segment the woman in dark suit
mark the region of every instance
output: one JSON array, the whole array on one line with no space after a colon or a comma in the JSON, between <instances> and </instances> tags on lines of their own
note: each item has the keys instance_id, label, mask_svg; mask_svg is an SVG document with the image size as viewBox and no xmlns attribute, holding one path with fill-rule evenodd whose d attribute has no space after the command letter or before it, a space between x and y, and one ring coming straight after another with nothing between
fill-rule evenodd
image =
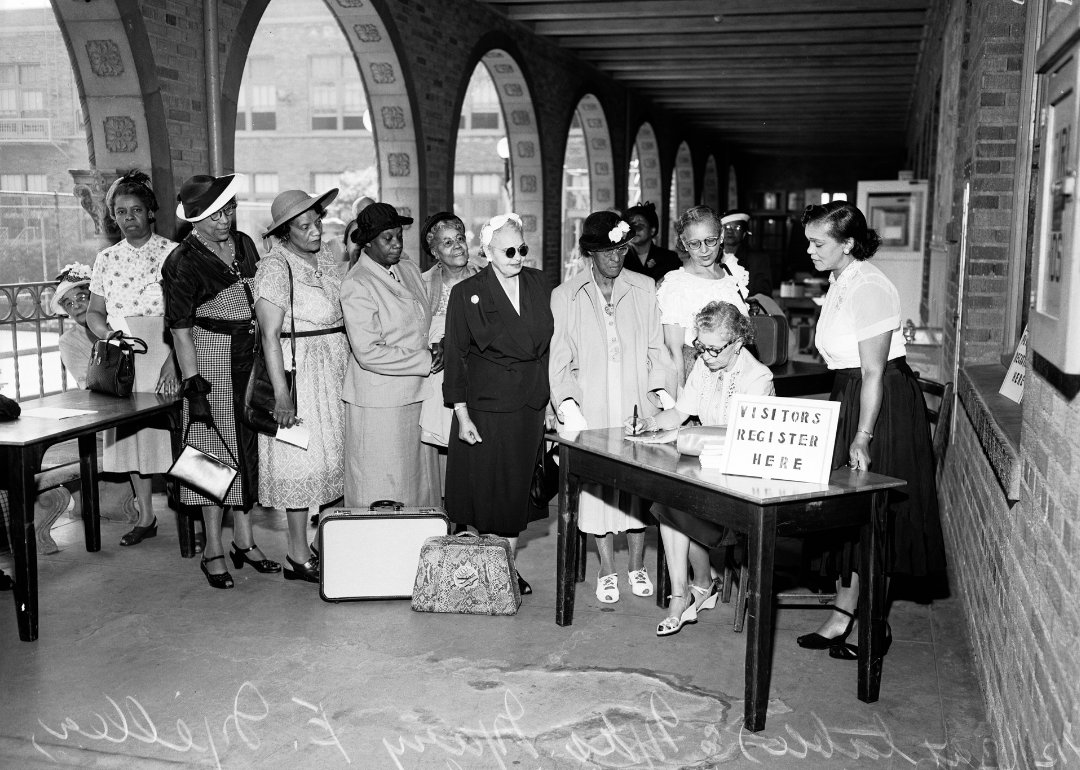
<instances>
[{"instance_id":1,"label":"woman in dark suit","mask_svg":"<svg viewBox=\"0 0 1080 770\"><path fill-rule=\"evenodd\" d=\"M481 231L482 248L491 263L479 273L458 283L451 291L446 318L444 400L455 407L448 448L445 501L449 517L459 525L471 525L481 533L506 537L516 551L518 535L538 516L530 501L531 478L542 447L546 404L549 397L548 354L554 327L549 294L542 272L522 265L529 250L523 239L521 220L515 213L494 217ZM531 586L518 575L521 594L531 593Z\"/></svg>"}]
</instances>

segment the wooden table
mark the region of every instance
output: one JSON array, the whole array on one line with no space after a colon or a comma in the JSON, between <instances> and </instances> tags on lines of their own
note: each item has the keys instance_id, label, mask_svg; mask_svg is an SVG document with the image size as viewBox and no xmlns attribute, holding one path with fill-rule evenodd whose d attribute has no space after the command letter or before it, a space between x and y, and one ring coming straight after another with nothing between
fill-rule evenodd
<instances>
[{"instance_id":1,"label":"wooden table","mask_svg":"<svg viewBox=\"0 0 1080 770\"><path fill-rule=\"evenodd\" d=\"M5 470L11 510L15 572L13 576L18 627L21 641L35 641L38 636L37 566L34 509L36 494L35 474L40 471L42 459L47 449L55 443L77 438L79 448L82 504L86 550L93 553L100 550L100 518L97 476L96 432L136 422L176 430L180 417L181 400L156 394L136 393L126 400L79 389L68 392L20 403L23 410L45 407L94 410L94 414L58 419L23 417L11 422L0 422L0 463Z\"/></svg>"},{"instance_id":2,"label":"wooden table","mask_svg":"<svg viewBox=\"0 0 1080 770\"><path fill-rule=\"evenodd\" d=\"M577 511L581 480L596 481L676 508L748 534L748 604L744 726L753 733L765 727L771 664L774 603L772 584L776 535L794 535L849 525L861 525L859 623L858 699L868 703L878 700L882 660L884 585L879 551L884 547L885 506L875 499L906 482L877 474L843 468L833 472L828 485L764 480L703 471L696 457L681 457L673 445L648 445L625 441L622 428L590 430L566 437L548 436L559 443L560 479L558 537L556 623L561 626L572 624L576 586L580 579L578 565L585 555L578 542Z\"/></svg>"}]
</instances>

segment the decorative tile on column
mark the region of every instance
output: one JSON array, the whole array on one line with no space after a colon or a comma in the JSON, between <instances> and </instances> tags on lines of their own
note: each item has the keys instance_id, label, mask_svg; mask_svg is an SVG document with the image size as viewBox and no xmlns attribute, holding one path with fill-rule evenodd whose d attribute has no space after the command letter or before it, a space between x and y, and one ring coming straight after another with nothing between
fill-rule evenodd
<instances>
[{"instance_id":1,"label":"decorative tile on column","mask_svg":"<svg viewBox=\"0 0 1080 770\"><path fill-rule=\"evenodd\" d=\"M510 97L521 97L523 94L522 86L518 83L504 83L503 89L505 94Z\"/></svg>"},{"instance_id":2,"label":"decorative tile on column","mask_svg":"<svg viewBox=\"0 0 1080 770\"><path fill-rule=\"evenodd\" d=\"M396 82L396 79L393 65L387 62L372 62L369 67L372 77L375 83L382 84L388 84Z\"/></svg>"},{"instance_id":3,"label":"decorative tile on column","mask_svg":"<svg viewBox=\"0 0 1080 770\"><path fill-rule=\"evenodd\" d=\"M383 126L388 129L400 129L405 128L406 123L403 109L399 106L382 106L381 113Z\"/></svg>"},{"instance_id":4,"label":"decorative tile on column","mask_svg":"<svg viewBox=\"0 0 1080 770\"><path fill-rule=\"evenodd\" d=\"M524 232L536 232L537 228L537 218L535 215L527 214L521 216L522 222L522 227Z\"/></svg>"},{"instance_id":5,"label":"decorative tile on column","mask_svg":"<svg viewBox=\"0 0 1080 770\"><path fill-rule=\"evenodd\" d=\"M104 40L88 40L85 45L91 69L96 76L103 77L116 77L124 74L124 67L120 51L117 43L109 39Z\"/></svg>"},{"instance_id":6,"label":"decorative tile on column","mask_svg":"<svg viewBox=\"0 0 1080 770\"><path fill-rule=\"evenodd\" d=\"M409 153L387 153L388 172L391 177L408 177L411 173L411 163Z\"/></svg>"},{"instance_id":7,"label":"decorative tile on column","mask_svg":"<svg viewBox=\"0 0 1080 770\"><path fill-rule=\"evenodd\" d=\"M537 177L534 175L523 175L520 180L520 190L525 193L536 192L537 188Z\"/></svg>"},{"instance_id":8,"label":"decorative tile on column","mask_svg":"<svg viewBox=\"0 0 1080 770\"><path fill-rule=\"evenodd\" d=\"M526 126L531 124L531 118L529 112L524 110L514 110L511 114L512 123L516 126Z\"/></svg>"},{"instance_id":9,"label":"decorative tile on column","mask_svg":"<svg viewBox=\"0 0 1080 770\"><path fill-rule=\"evenodd\" d=\"M364 6L364 0L336 0L337 4L343 8L359 8Z\"/></svg>"},{"instance_id":10,"label":"decorative tile on column","mask_svg":"<svg viewBox=\"0 0 1080 770\"><path fill-rule=\"evenodd\" d=\"M359 40L363 42L379 42L382 38L378 26L371 24L355 24L354 30Z\"/></svg>"},{"instance_id":11,"label":"decorative tile on column","mask_svg":"<svg viewBox=\"0 0 1080 770\"><path fill-rule=\"evenodd\" d=\"M127 116L109 116L104 119L105 146L109 151L118 153L135 152L138 147L136 124L132 118Z\"/></svg>"},{"instance_id":12,"label":"decorative tile on column","mask_svg":"<svg viewBox=\"0 0 1080 770\"><path fill-rule=\"evenodd\" d=\"M531 141L519 141L517 144L518 156L521 158L533 158L535 155L535 144Z\"/></svg>"}]
</instances>

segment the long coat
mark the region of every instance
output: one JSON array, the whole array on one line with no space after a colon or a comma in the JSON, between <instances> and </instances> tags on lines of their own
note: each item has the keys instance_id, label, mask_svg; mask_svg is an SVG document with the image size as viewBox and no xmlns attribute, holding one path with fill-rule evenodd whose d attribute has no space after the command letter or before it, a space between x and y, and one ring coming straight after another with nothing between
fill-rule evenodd
<instances>
[{"instance_id":1,"label":"long coat","mask_svg":"<svg viewBox=\"0 0 1080 770\"><path fill-rule=\"evenodd\" d=\"M590 428L617 427L608 423L608 346L606 338L605 302L592 278L591 269L587 269L552 291L551 305L555 323L549 366L552 405L556 408L568 397L577 401ZM621 371L621 400L623 404L637 404L640 417L652 416L659 411L647 394L664 387L673 398L676 394L677 378L674 363L665 345L654 281L645 275L624 270L615 278L612 301L620 343Z\"/></svg>"}]
</instances>

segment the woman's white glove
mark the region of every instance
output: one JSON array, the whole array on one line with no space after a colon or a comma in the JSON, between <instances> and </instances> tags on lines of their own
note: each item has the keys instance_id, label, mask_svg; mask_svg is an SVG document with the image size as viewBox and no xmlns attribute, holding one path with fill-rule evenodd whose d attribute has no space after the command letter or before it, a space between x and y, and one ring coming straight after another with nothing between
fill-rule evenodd
<instances>
[{"instance_id":1,"label":"woman's white glove","mask_svg":"<svg viewBox=\"0 0 1080 770\"><path fill-rule=\"evenodd\" d=\"M672 408L676 405L675 401L666 389L662 388L655 391L656 399L662 411L663 410L667 410Z\"/></svg>"},{"instance_id":2,"label":"woman's white glove","mask_svg":"<svg viewBox=\"0 0 1080 770\"><path fill-rule=\"evenodd\" d=\"M571 399L566 399L560 404L559 411L559 416L561 421L561 425L558 430L561 435L566 432L574 432L587 430L588 426L577 402Z\"/></svg>"}]
</instances>

